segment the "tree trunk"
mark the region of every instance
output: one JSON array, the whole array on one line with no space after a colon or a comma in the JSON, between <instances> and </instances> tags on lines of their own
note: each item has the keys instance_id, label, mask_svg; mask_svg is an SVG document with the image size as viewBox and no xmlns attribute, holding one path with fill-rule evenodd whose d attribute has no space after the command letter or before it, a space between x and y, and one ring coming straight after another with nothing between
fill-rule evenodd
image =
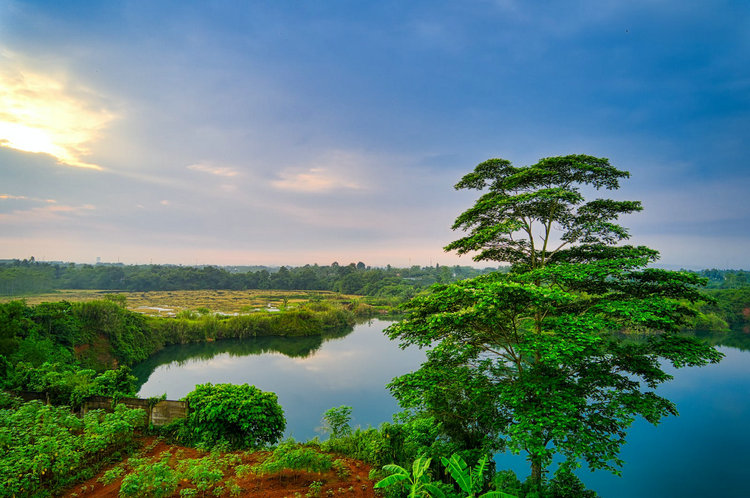
<instances>
[{"instance_id":1,"label":"tree trunk","mask_svg":"<svg viewBox=\"0 0 750 498\"><path fill-rule=\"evenodd\" d=\"M538 457L531 457L531 474L530 478L536 492L541 492L542 476L542 470L541 459Z\"/></svg>"}]
</instances>

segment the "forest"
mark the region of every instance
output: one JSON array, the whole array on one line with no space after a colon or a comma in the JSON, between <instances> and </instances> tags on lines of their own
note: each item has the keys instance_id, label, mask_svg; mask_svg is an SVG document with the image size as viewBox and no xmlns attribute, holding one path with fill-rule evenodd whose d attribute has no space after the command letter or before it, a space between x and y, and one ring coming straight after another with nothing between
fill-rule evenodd
<instances>
[{"instance_id":1,"label":"forest","mask_svg":"<svg viewBox=\"0 0 750 498\"><path fill-rule=\"evenodd\" d=\"M329 266L309 265L294 267L264 268L242 272L233 267L220 268L215 266L196 267L169 265L74 264L39 262L32 259L0 261L0 296L22 296L29 293L38 293L61 289L89 289L135 291L220 289L235 290L259 289L294 290L325 290L343 293L383 297L410 298L418 291L436 283L443 283L473 277L497 269L492 267L479 270L469 266L446 266L398 268L388 266L384 268L371 268L361 262L341 265L335 262Z\"/></svg>"}]
</instances>

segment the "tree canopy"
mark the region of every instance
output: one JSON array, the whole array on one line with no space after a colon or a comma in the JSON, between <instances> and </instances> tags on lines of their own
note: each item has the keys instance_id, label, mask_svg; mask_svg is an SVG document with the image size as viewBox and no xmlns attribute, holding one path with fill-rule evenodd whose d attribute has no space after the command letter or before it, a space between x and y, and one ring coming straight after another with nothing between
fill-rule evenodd
<instances>
[{"instance_id":1,"label":"tree canopy","mask_svg":"<svg viewBox=\"0 0 750 498\"><path fill-rule=\"evenodd\" d=\"M407 305L410 316L387 330L389 336L407 345L431 348L420 370L395 379L389 386L403 407L427 413L439 420L444 434L469 448L480 446L487 451L525 451L531 464L531 481L539 486L554 454L563 456L559 471L567 473L584 460L590 468L617 471L622 462L617 458L628 428L638 416L652 423L678 411L672 402L658 395L655 388L672 377L662 368L665 361L677 367L696 366L718 361L722 355L712 348L678 333L681 325L694 314L689 304L703 298L697 289L705 280L694 274L648 268L658 257L658 252L643 246L617 245L628 238L628 231L617 223L619 216L641 210L640 202L605 199L586 200L582 192L586 188L614 190L629 173L612 168L607 159L578 155L543 159L533 166L515 167L504 159L485 160L455 186L486 191L473 206L458 217L453 227L469 233L445 247L463 254L475 251L474 259L511 263L510 273L496 273L433 288L432 294L414 299Z\"/></svg>"}]
</instances>

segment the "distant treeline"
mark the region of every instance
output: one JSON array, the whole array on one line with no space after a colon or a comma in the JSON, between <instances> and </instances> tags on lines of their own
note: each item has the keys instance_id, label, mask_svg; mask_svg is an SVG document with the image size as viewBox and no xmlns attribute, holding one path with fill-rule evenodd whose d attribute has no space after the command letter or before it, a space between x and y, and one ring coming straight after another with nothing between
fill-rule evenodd
<instances>
[{"instance_id":1,"label":"distant treeline","mask_svg":"<svg viewBox=\"0 0 750 498\"><path fill-rule=\"evenodd\" d=\"M711 289L734 289L746 287L750 287L750 271L740 270L729 270L705 269L697 272L693 272L709 279L706 288Z\"/></svg>"},{"instance_id":2,"label":"distant treeline","mask_svg":"<svg viewBox=\"0 0 750 498\"><path fill-rule=\"evenodd\" d=\"M214 289L235 290L259 289L278 290L322 290L378 297L410 298L419 291L435 283L446 283L476 276L497 269L491 268L480 270L466 266L446 266L398 268L388 266L384 268L371 268L362 263L343 265L334 263L329 266L309 265L298 267L263 268L255 271L237 272L236 268L203 267L160 265L82 264L37 262L32 258L28 260L13 260L0 263L0 296L19 296L62 289L87 289L137 291L161 291Z\"/></svg>"}]
</instances>

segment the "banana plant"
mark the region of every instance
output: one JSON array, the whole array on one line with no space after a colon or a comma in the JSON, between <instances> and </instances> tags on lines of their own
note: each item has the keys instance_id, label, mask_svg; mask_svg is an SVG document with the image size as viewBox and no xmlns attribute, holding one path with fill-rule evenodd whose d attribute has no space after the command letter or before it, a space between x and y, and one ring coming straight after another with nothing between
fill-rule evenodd
<instances>
[{"instance_id":1,"label":"banana plant","mask_svg":"<svg viewBox=\"0 0 750 498\"><path fill-rule=\"evenodd\" d=\"M384 488L398 483L402 483L406 484L409 490L408 498L422 498L426 497L437 498L444 498L442 491L434 484L430 482L429 475L425 473L431 463L431 458L420 457L414 460L411 473L401 466L394 464L385 465L383 469L391 474L375 484L373 488Z\"/></svg>"},{"instance_id":2,"label":"banana plant","mask_svg":"<svg viewBox=\"0 0 750 498\"><path fill-rule=\"evenodd\" d=\"M488 460L486 455L481 459L473 469L469 468L461 456L457 454L453 454L450 459L442 457L442 463L464 493L468 493L465 498L516 498L515 496L501 491L490 491L477 496L483 486L483 479L484 473L487 467Z\"/></svg>"}]
</instances>

